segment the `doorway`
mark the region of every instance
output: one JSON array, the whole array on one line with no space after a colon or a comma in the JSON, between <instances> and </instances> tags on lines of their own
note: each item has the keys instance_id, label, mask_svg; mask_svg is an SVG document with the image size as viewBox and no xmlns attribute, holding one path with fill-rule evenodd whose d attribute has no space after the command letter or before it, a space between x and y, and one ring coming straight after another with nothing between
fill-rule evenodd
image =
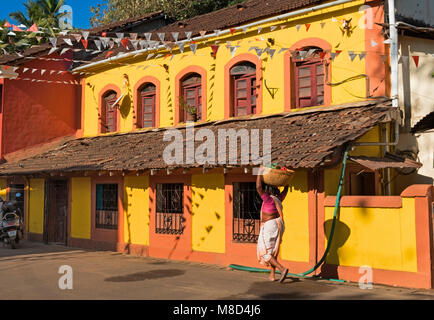
<instances>
[{"instance_id":1,"label":"doorway","mask_svg":"<svg viewBox=\"0 0 434 320\"><path fill-rule=\"evenodd\" d=\"M47 182L46 189L45 221L44 236L44 241L47 243L53 243L67 245L67 224L68 202L68 180L52 180Z\"/></svg>"}]
</instances>

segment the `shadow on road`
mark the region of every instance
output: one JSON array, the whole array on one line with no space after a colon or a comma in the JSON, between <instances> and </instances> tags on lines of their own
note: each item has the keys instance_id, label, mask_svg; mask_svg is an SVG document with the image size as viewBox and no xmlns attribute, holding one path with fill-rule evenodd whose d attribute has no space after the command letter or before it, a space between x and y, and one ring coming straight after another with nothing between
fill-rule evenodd
<instances>
[{"instance_id":1,"label":"shadow on road","mask_svg":"<svg viewBox=\"0 0 434 320\"><path fill-rule=\"evenodd\" d=\"M154 270L145 272L141 272L128 275L107 278L103 281L110 282L136 282L141 281L158 279L174 277L183 275L187 272L183 270L173 269L168 269L164 270Z\"/></svg>"}]
</instances>

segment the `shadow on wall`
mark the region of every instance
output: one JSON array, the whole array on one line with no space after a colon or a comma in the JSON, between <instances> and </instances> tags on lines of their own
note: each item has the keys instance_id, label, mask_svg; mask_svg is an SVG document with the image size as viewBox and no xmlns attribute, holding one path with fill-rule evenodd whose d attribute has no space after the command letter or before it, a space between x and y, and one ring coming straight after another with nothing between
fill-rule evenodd
<instances>
[{"instance_id":1,"label":"shadow on wall","mask_svg":"<svg viewBox=\"0 0 434 320\"><path fill-rule=\"evenodd\" d=\"M338 267L340 264L339 258L338 251L346 242L350 236L351 232L350 228L344 223L338 220L337 220L331 247L325 262L322 266L320 276L326 278L339 279L338 271ZM329 239L333 222L333 218L324 222L324 230L327 241L331 240Z\"/></svg>"}]
</instances>

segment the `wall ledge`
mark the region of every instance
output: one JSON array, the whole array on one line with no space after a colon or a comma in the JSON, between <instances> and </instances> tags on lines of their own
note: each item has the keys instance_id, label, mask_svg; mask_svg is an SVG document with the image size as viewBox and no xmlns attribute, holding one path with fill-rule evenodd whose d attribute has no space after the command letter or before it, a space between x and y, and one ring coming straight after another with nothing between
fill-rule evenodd
<instances>
[{"instance_id":1,"label":"wall ledge","mask_svg":"<svg viewBox=\"0 0 434 320\"><path fill-rule=\"evenodd\" d=\"M433 185L425 185L419 184L421 185L414 185L410 186L403 191L401 195L401 197L426 197L430 195L430 192L434 197L434 190Z\"/></svg>"},{"instance_id":2,"label":"wall ledge","mask_svg":"<svg viewBox=\"0 0 434 320\"><path fill-rule=\"evenodd\" d=\"M402 198L399 196L342 196L340 203L340 207L353 207L376 208L402 208ZM336 196L327 196L324 201L324 207L335 207L336 201Z\"/></svg>"}]
</instances>

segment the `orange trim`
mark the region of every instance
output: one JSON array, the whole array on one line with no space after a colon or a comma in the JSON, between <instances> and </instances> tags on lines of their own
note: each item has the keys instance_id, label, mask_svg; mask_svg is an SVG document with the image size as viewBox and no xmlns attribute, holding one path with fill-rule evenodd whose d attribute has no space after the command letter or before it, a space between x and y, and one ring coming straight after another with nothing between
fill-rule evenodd
<instances>
[{"instance_id":1,"label":"orange trim","mask_svg":"<svg viewBox=\"0 0 434 320\"><path fill-rule=\"evenodd\" d=\"M296 107L295 74L295 69L292 62L291 52L301 47L314 46L322 48L324 51L331 50L332 48L331 44L324 40L319 38L309 38L298 41L284 54L284 93L285 97L284 101L285 105L284 111L290 111ZM325 101L324 106L330 105L332 100L332 96L331 87L325 84L324 89L324 99ZM328 68L329 77L331 80L332 74L331 62L329 63Z\"/></svg>"},{"instance_id":2,"label":"orange trim","mask_svg":"<svg viewBox=\"0 0 434 320\"><path fill-rule=\"evenodd\" d=\"M150 76L145 76L138 81L134 87L134 94L133 101L135 116L135 120L133 124L134 130L139 129L138 122L139 124L139 119L137 119L138 114L138 110L140 103L139 98L140 94L139 93L140 87L147 83L151 83L156 86L156 102L155 109L156 107L155 114L155 126L157 129L160 125L160 112L161 87L160 82L157 78Z\"/></svg>"},{"instance_id":3,"label":"orange trim","mask_svg":"<svg viewBox=\"0 0 434 320\"><path fill-rule=\"evenodd\" d=\"M116 93L119 98L121 94L121 90L118 86L111 84L105 86L102 90L101 89L99 94L98 111L98 120L99 124L98 129L98 134L102 134L101 125L101 118L103 102L103 96L109 91L115 91ZM118 109L117 116L117 132L121 131L120 130L120 113Z\"/></svg>"},{"instance_id":4,"label":"orange trim","mask_svg":"<svg viewBox=\"0 0 434 320\"><path fill-rule=\"evenodd\" d=\"M124 214L123 205L123 192L124 186L122 178L100 177L102 178L92 178L92 184L91 199L92 203L91 218L91 239L95 241L108 242L116 245L117 243L122 242L124 231L123 233L124 222L123 218ZM118 184L118 230L108 230L96 229L96 223L95 219L96 209L96 184L100 183L109 183Z\"/></svg>"},{"instance_id":5,"label":"orange trim","mask_svg":"<svg viewBox=\"0 0 434 320\"><path fill-rule=\"evenodd\" d=\"M353 207L376 208L402 208L402 198L399 196L342 196L340 203L340 207ZM336 201L336 196L328 196L325 198L324 205L326 207L335 207Z\"/></svg>"},{"instance_id":6,"label":"orange trim","mask_svg":"<svg viewBox=\"0 0 434 320\"><path fill-rule=\"evenodd\" d=\"M386 55L386 45L383 43L384 39L381 26L375 23L384 23L384 10L383 3L379 3L369 3L370 8L372 15L372 27L368 26L365 30L365 48L366 54L365 65L366 73L369 77L370 81L370 94L373 96L387 96L386 85L389 81L387 72L388 68L388 63L383 62L381 55ZM372 40L376 42L379 45L372 47ZM366 18L368 14L368 9L363 12Z\"/></svg>"},{"instance_id":7,"label":"orange trim","mask_svg":"<svg viewBox=\"0 0 434 320\"><path fill-rule=\"evenodd\" d=\"M401 197L427 197L431 195L434 190L432 185L412 185L407 188L402 192Z\"/></svg>"},{"instance_id":8,"label":"orange trim","mask_svg":"<svg viewBox=\"0 0 434 320\"><path fill-rule=\"evenodd\" d=\"M80 138L84 136L84 129L85 113L85 109L86 85L86 79L82 79L81 84L81 104L80 108L81 112L80 119L80 128L77 130L76 135L77 138Z\"/></svg>"},{"instance_id":9,"label":"orange trim","mask_svg":"<svg viewBox=\"0 0 434 320\"><path fill-rule=\"evenodd\" d=\"M187 75L191 73L196 73L200 75L202 83L201 82L202 90L202 122L206 122L207 120L207 73L205 69L199 66L190 66L185 68L180 72L177 75L175 79L175 114L174 121L175 121L174 125L177 125L181 122L179 122L181 111L179 107L179 100L181 96L181 80Z\"/></svg>"},{"instance_id":10,"label":"orange trim","mask_svg":"<svg viewBox=\"0 0 434 320\"><path fill-rule=\"evenodd\" d=\"M256 65L256 81L258 88L258 94L256 110L256 114L259 115L262 113L263 91L263 87L262 82L263 78L262 73L262 60L255 55L247 53L241 54L230 60L225 66L225 71L224 85L225 95L224 97L225 101L225 105L224 118L227 119L233 117L233 108L234 94L232 88L232 83L230 75L230 71L232 67L241 62L247 61L252 63Z\"/></svg>"},{"instance_id":11,"label":"orange trim","mask_svg":"<svg viewBox=\"0 0 434 320\"><path fill-rule=\"evenodd\" d=\"M150 202L150 206L149 210L150 214L150 224L149 255L155 257L178 260L188 260L188 257L191 255L192 251L191 239L192 235L191 211L192 205L191 176L187 175L169 176L157 176L150 176L149 192ZM183 224L185 228L182 235L168 235L156 234L156 223L155 219L156 215L156 185L159 183L184 183L184 216L185 220Z\"/></svg>"}]
</instances>

